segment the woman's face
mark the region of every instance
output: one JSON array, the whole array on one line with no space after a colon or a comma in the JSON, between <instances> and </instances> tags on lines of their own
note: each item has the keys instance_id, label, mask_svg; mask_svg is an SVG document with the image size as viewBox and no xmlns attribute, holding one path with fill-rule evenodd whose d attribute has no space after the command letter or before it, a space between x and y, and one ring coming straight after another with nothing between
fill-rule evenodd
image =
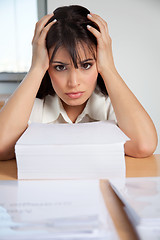
<instances>
[{"instance_id":1,"label":"woman's face","mask_svg":"<svg viewBox=\"0 0 160 240\"><path fill-rule=\"evenodd\" d=\"M96 65L96 61L86 46L85 53L81 45L78 50L80 56L81 62L78 62L78 66L77 70L74 66L70 56L66 49L61 47L57 51L54 58L50 64L48 71L51 79L52 85L56 93L62 101L64 105L71 106L79 106L83 104L88 100L95 88L97 83L97 79L98 73ZM49 49L49 55L50 60L54 49Z\"/></svg>"}]
</instances>

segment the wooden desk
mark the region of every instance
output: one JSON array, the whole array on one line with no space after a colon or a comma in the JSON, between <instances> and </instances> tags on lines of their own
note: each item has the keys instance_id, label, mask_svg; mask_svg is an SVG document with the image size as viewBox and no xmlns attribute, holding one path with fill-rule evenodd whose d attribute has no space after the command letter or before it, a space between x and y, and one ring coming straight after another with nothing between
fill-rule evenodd
<instances>
[{"instance_id":1,"label":"wooden desk","mask_svg":"<svg viewBox=\"0 0 160 240\"><path fill-rule=\"evenodd\" d=\"M125 213L123 210L123 204L115 194L109 184L107 180L101 180L100 183L100 187L104 197L105 201L105 203L112 218L118 233L120 239L125 240L137 240L138 238ZM143 177L160 176L160 154L156 154L148 158L136 158L126 157L126 177ZM10 160L8 161L0 161L0 180L16 180L17 178L17 171L16 160Z\"/></svg>"}]
</instances>

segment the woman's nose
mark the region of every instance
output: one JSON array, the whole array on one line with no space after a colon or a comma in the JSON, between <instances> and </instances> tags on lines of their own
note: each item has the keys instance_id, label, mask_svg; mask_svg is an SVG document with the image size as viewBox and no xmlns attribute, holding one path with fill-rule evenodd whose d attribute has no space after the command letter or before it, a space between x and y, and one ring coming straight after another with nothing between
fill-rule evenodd
<instances>
[{"instance_id":1,"label":"woman's nose","mask_svg":"<svg viewBox=\"0 0 160 240\"><path fill-rule=\"evenodd\" d=\"M79 80L78 69L75 69L71 71L68 77L68 86L74 88L72 87L77 87L75 86L80 85Z\"/></svg>"}]
</instances>

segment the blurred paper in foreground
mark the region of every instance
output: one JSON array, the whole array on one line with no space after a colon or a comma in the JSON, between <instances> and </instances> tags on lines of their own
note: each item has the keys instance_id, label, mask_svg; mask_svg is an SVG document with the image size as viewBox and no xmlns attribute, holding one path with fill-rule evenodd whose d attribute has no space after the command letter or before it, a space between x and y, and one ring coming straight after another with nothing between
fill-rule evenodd
<instances>
[{"instance_id":1,"label":"blurred paper in foreground","mask_svg":"<svg viewBox=\"0 0 160 240\"><path fill-rule=\"evenodd\" d=\"M24 239L28 240L33 239L75 239L79 240L86 239L95 239L99 240L116 239L116 233L112 224L112 222L104 205L103 199L99 187L99 182L95 180L80 180L82 181L61 180L57 181L53 180L41 181L0 181L0 239Z\"/></svg>"}]
</instances>

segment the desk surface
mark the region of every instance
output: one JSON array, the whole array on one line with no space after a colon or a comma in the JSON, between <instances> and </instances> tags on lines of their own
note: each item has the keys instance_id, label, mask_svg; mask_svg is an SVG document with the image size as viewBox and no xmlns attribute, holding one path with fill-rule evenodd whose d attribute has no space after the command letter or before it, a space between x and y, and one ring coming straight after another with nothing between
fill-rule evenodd
<instances>
[{"instance_id":1,"label":"desk surface","mask_svg":"<svg viewBox=\"0 0 160 240\"><path fill-rule=\"evenodd\" d=\"M114 223L118 233L120 239L125 240L137 240L138 238L125 213L123 210L123 204L115 194L109 184L107 180L101 180L100 182L100 186L108 211L109 211ZM125 158L126 162L126 177L145 177L160 176L160 154L155 154L157 155L152 155L151 157L145 158L135 158L127 157ZM17 178L17 169L16 160L9 160L7 161L0 161L0 180L16 180Z\"/></svg>"}]
</instances>

